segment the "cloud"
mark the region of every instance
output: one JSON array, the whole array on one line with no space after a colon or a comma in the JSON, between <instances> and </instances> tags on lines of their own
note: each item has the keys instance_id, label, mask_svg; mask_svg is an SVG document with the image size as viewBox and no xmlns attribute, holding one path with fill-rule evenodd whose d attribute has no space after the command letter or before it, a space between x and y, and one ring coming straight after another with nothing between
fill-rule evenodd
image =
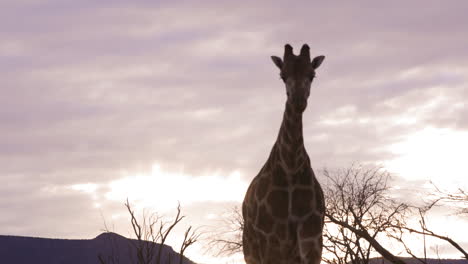
<instances>
[{"instance_id":1,"label":"cloud","mask_svg":"<svg viewBox=\"0 0 468 264\"><path fill-rule=\"evenodd\" d=\"M0 48L2 80L0 122L0 177L8 179L8 188L1 191L8 203L2 203L2 209L13 213L27 207L35 224L23 234L44 228L50 219L37 209L43 207L58 219L76 216L75 208L91 210L87 218L99 222L100 216L91 196L65 187L90 183L102 186L122 181L122 172L147 171L155 161L171 172L184 168L183 180L195 186L205 185L209 180L200 176L216 172L220 187L230 182L228 175L237 170L242 178L234 183L247 182L257 174L277 137L286 97L283 85L269 55L282 56L284 43L291 43L297 51L304 42L310 44L312 55L327 55L318 71L304 119L305 143L314 168L347 166L353 162L379 164L404 158L408 159L422 148L410 144L428 128L434 131L451 131L438 141L458 139L443 151L453 153L464 139L468 122L465 104L467 93L468 68L466 46L466 1L419 1L408 3L399 1L378 4L366 0L361 5L304 2L291 3L258 1L246 4L223 1L205 1L196 5L185 1L117 1L111 6L93 1L2 1L0 14L2 18ZM94 226L81 226L80 230L51 233L64 236L81 232L90 234ZM118 211L122 202L111 201L102 205L101 210ZM54 185L65 193L46 196L40 190ZM196 213L194 208L205 199L190 202L189 212ZM2 230L17 230L12 219ZM390 147L402 144L406 147L397 153ZM98 189L94 192L101 195L110 189ZM144 184L150 179L142 177L138 182ZM423 162L427 171L434 165ZM207 190L206 195L222 196ZM117 200L126 194L122 188Z\"/></svg>"}]
</instances>

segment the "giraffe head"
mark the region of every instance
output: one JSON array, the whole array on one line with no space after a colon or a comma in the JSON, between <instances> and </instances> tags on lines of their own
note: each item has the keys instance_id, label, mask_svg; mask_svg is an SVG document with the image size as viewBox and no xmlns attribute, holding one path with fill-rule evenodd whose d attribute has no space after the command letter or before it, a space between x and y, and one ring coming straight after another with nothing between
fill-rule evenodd
<instances>
[{"instance_id":1,"label":"giraffe head","mask_svg":"<svg viewBox=\"0 0 468 264\"><path fill-rule=\"evenodd\" d=\"M317 56L311 62L309 50L309 46L305 44L301 47L300 55L297 56L293 54L293 49L291 45L286 44L283 59L276 56L271 57L274 63L280 70L280 78L284 81L286 88L288 102L292 104L297 111L302 112L306 109L308 96L309 98L311 84L315 76L315 71L321 64L326 56Z\"/></svg>"}]
</instances>

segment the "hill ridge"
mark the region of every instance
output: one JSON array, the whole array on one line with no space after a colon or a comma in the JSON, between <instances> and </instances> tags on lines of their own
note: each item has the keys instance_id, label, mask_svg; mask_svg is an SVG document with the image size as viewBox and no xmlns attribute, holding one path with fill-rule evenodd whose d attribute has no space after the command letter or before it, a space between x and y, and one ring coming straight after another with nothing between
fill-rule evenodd
<instances>
[{"instance_id":1,"label":"hill ridge","mask_svg":"<svg viewBox=\"0 0 468 264\"><path fill-rule=\"evenodd\" d=\"M20 264L24 263L47 264L57 264L61 263L74 264L93 263L99 264L98 255L108 258L114 256L119 259L120 264L134 263L132 261L136 255L133 245L137 240L127 238L116 233L110 232L104 232L91 239L63 239L5 235L0 235L0 263L13 263ZM172 247L155 243L155 248L157 249L162 246L162 263L166 263L170 258L172 263L178 263L179 258L179 254L172 249ZM195 264L192 261L184 257L184 264ZM153 243L146 240L144 243Z\"/></svg>"}]
</instances>

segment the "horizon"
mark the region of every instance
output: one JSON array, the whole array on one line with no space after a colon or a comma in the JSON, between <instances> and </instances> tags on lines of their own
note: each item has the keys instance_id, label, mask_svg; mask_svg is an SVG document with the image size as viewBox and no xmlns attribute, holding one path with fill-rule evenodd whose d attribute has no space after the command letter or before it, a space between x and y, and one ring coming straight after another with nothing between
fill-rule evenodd
<instances>
[{"instance_id":1,"label":"horizon","mask_svg":"<svg viewBox=\"0 0 468 264\"><path fill-rule=\"evenodd\" d=\"M0 220L0 234L60 238L95 238L106 224L125 237L132 233L124 204L127 197L138 212L145 208L170 218L179 202L186 218L176 232L179 237L188 225L218 228L225 213L242 202L246 189L263 165L276 139L283 115L286 94L279 73L269 56L282 56L285 43L291 44L296 54L304 43L309 44L311 56L325 55L325 60L318 70L303 118L305 145L315 172L322 181L321 170L346 168L354 164L383 167L390 173L398 198L411 202L427 199L432 183L446 191L467 190L468 123L466 101L468 97L468 63L466 1L441 2L433 0L426 1L379 3L364 0L362 5L327 3L260 1L249 3L222 1L206 1L196 4L186 1L115 1L112 5L90 0L82 1L34 0L20 1L7 0L0 3L0 30L4 33L0 39L0 72L3 76L0 119L0 177L7 182L0 187L2 198L0 208L6 213ZM451 208L447 205L435 210L431 225L436 231L449 235L468 249L468 240L459 230L468 220L448 213ZM221 259L208 256L201 244L187 250L187 258L208 264L240 260ZM459 253L438 242L442 256L454 256ZM168 244L178 249L180 240L172 237Z\"/></svg>"},{"instance_id":2,"label":"horizon","mask_svg":"<svg viewBox=\"0 0 468 264\"><path fill-rule=\"evenodd\" d=\"M119 244L114 246L118 248L124 246L123 240L127 240L131 239L122 236L116 233L106 232L108 233L101 233L98 237L91 239L62 239L40 238L33 237L9 236L0 235L0 241L4 246L6 243L7 250L10 254L7 253L8 257L15 257L15 255L10 252L25 249L36 249L40 248L43 250L46 249L46 253L42 250L40 255L36 255L35 259L41 263L45 261L50 261L56 257L57 259L57 254L53 254L54 250L54 247L49 245L53 245L57 246L59 242L60 244L61 253L58 257L63 260L70 260L71 257L74 263L77 261L76 256L70 256L70 250L76 249L77 245L76 242L80 242L81 248L85 248L89 251L97 250L97 252L104 253L100 256L112 256L112 254L106 255L105 251L109 249L106 245L101 243L100 246L96 247L85 246L85 243L93 243L97 241L110 238L105 235L111 234L120 238L119 242L113 242ZM429 264L432 261L437 261L456 260L457 262L464 263L468 262L468 260L464 259L436 258L427 258ZM33 240L54 240L53 244L47 244L50 246L43 248L43 245L38 244L38 241ZM411 257L401 257L402 260L409 260L409 263L415 263L419 261ZM17 242L12 245L13 247L8 248L8 240L10 240L12 239ZM373 257L369 260L382 260L382 257ZM175 253L176 253L172 247L168 245L162 245L169 248ZM88 252L88 261L92 252ZM69 254L62 254L64 249ZM20 242L15 238L20 238L22 242ZM384 259L386 263L392 263L387 260ZM23 262L25 257L28 258L27 256L22 256ZM74 242L71 244L67 242Z\"/></svg>"}]
</instances>

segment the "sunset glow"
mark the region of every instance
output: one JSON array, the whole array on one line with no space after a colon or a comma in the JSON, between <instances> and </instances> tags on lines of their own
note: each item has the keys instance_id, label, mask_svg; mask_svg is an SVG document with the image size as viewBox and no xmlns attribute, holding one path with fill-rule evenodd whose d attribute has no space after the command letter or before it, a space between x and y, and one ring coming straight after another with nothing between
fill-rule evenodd
<instances>
[{"instance_id":1,"label":"sunset glow","mask_svg":"<svg viewBox=\"0 0 468 264\"><path fill-rule=\"evenodd\" d=\"M247 183L241 179L240 173L236 171L228 175L215 175L199 176L189 175L183 172L170 172L162 170L159 165L155 164L147 174L143 174L129 175L117 180L113 181L109 184L110 191L104 195L107 199L115 201L123 201L128 197L130 201L134 201L138 207L150 207L162 211L175 208L178 202L185 207L194 203L211 202L241 202L247 187Z\"/></svg>"},{"instance_id":2,"label":"sunset glow","mask_svg":"<svg viewBox=\"0 0 468 264\"><path fill-rule=\"evenodd\" d=\"M402 177L413 180L422 180L433 181L441 185L445 188L454 189L468 186L466 179L468 172L468 168L466 162L466 157L468 157L468 132L456 131L449 129L433 128L429 127L409 135L400 142L389 147L389 150L397 157L386 162L386 168Z\"/></svg>"}]
</instances>

